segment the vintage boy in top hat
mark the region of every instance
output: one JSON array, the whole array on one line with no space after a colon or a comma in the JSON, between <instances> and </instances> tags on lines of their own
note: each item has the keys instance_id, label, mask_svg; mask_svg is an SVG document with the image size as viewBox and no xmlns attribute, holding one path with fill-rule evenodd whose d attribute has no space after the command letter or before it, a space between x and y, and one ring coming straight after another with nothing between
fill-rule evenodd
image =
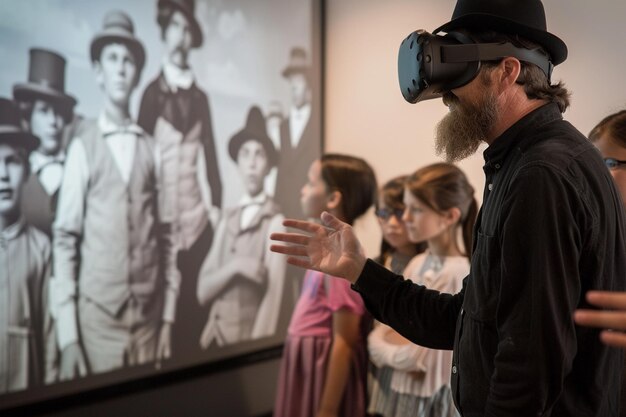
<instances>
[{"instance_id":1,"label":"vintage boy in top hat","mask_svg":"<svg viewBox=\"0 0 626 417\"><path fill-rule=\"evenodd\" d=\"M54 225L54 260L55 300L53 309L58 319L58 341L62 352L60 378L65 379L87 372L99 373L122 367L167 358L170 351L170 332L174 317L180 278L174 266L168 230L160 225L158 206L157 151L153 140L132 119L129 112L129 99L137 83L145 61L144 48L135 36L131 19L122 12L110 12L105 17L102 31L96 34L91 43L90 53L97 80L104 94L103 110L98 119L83 123L80 135L74 138L69 146L64 179L61 187L57 215Z\"/></svg>"},{"instance_id":2,"label":"vintage boy in top hat","mask_svg":"<svg viewBox=\"0 0 626 417\"><path fill-rule=\"evenodd\" d=\"M30 52L28 83L17 83L13 88L13 95L22 112L22 116L31 133L40 139L41 145L30 155L31 175L26 183L22 200L22 212L27 222L37 227L51 237L58 192L62 180L66 146L64 133L73 116L73 109L77 101L65 92L65 59L55 52L34 47Z\"/></svg>"},{"instance_id":3,"label":"vintage boy in top hat","mask_svg":"<svg viewBox=\"0 0 626 417\"><path fill-rule=\"evenodd\" d=\"M289 84L291 95L291 105L289 111L280 127L280 159L278 167L275 199L281 208L286 217L295 218L303 218L303 214L299 199L300 191L302 184L306 183L308 168L311 164L321 153L321 142L319 128L319 115L313 110L311 83L311 66L305 49L296 47L291 50L289 62L282 74Z\"/></svg>"},{"instance_id":4,"label":"vintage boy in top hat","mask_svg":"<svg viewBox=\"0 0 626 417\"><path fill-rule=\"evenodd\" d=\"M187 341L198 339L202 324L201 318L207 314L198 306L195 296L198 270L212 243L213 228L217 222L222 196L222 188L214 140L210 108L207 95L197 85L193 71L189 64L189 55L192 49L200 47L203 42L202 30L194 14L195 0L158 0L157 21L160 27L163 46L162 68L160 73L148 86L144 92L139 111L138 124L155 138L160 147L163 173L162 205L164 221L171 224L178 253L177 262L182 277L181 292L177 315L181 317L174 329L174 356L186 357L199 352L196 345Z\"/></svg>"},{"instance_id":5,"label":"vintage boy in top hat","mask_svg":"<svg viewBox=\"0 0 626 417\"><path fill-rule=\"evenodd\" d=\"M20 203L29 174L29 154L40 146L39 139L22 129L19 111L12 101L2 98L0 102L0 307L0 394L26 389L43 383L45 368L44 359L45 331L50 323L47 306L47 282L49 275L51 252L50 241L44 233L26 223L22 214Z\"/></svg>"},{"instance_id":6,"label":"vintage boy in top hat","mask_svg":"<svg viewBox=\"0 0 626 417\"><path fill-rule=\"evenodd\" d=\"M273 144L266 131L265 119L258 107L254 106L250 109L245 127L231 138L228 150L232 159L236 162L245 190L238 206L226 210L216 229L215 238L219 245L214 245L202 266L198 282L197 295L201 304L210 306L209 316L201 336L200 344L205 349L212 345L221 346L272 335L276 332L284 284L286 263L279 255L269 252L267 245L269 235L274 232L284 230L282 223L283 218L278 207L264 189L264 181L271 168L277 163L277 154Z\"/></svg>"}]
</instances>

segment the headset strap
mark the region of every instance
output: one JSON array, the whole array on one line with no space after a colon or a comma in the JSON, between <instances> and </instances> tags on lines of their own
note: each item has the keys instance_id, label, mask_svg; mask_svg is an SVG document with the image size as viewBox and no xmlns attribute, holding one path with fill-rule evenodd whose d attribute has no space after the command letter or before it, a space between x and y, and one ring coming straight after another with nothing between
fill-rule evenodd
<instances>
[{"instance_id":1,"label":"headset strap","mask_svg":"<svg viewBox=\"0 0 626 417\"><path fill-rule=\"evenodd\" d=\"M554 66L547 56L546 56L537 49L532 49L519 48L508 42L506 43L492 43L449 45L442 45L441 50L441 54L442 62L449 63L462 63L478 61L490 61L499 60L509 56L512 56L518 59L538 66L546 75L550 82L552 71Z\"/></svg>"}]
</instances>

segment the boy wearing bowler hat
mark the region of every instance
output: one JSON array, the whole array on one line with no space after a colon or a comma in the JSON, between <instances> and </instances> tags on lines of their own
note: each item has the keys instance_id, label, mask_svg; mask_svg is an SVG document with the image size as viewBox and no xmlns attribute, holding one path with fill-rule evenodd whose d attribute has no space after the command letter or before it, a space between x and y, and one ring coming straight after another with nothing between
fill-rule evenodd
<instances>
[{"instance_id":1,"label":"boy wearing bowler hat","mask_svg":"<svg viewBox=\"0 0 626 417\"><path fill-rule=\"evenodd\" d=\"M13 95L22 112L22 116L30 132L40 139L41 144L30 156L31 174L25 187L22 203L22 211L28 223L37 227L51 237L58 194L62 179L65 156L64 132L73 117L73 109L77 101L65 92L65 59L55 52L34 47L30 52L28 83L17 83L13 88Z\"/></svg>"},{"instance_id":2,"label":"boy wearing bowler hat","mask_svg":"<svg viewBox=\"0 0 626 417\"><path fill-rule=\"evenodd\" d=\"M40 146L39 139L22 129L19 110L12 101L2 98L0 102L0 307L0 394L26 389L43 383L45 368L43 355L45 343L45 329L49 324L47 304L47 282L49 275L51 252L50 241L44 233L26 223L22 214L20 203L29 174L29 154Z\"/></svg>"},{"instance_id":3,"label":"boy wearing bowler hat","mask_svg":"<svg viewBox=\"0 0 626 417\"><path fill-rule=\"evenodd\" d=\"M145 59L144 47L135 36L131 19L122 12L110 12L104 17L103 29L92 39L90 53L96 77L104 96L103 109L98 119L83 123L79 134L69 145L65 174L60 192L57 215L54 225L54 311L58 325L57 339L61 350L60 379L69 379L89 372L99 373L123 367L167 358L170 353L170 337L180 280L173 263L173 253L168 230L160 225L158 206L157 150L153 140L129 116L129 99L137 84Z\"/></svg>"},{"instance_id":4,"label":"boy wearing bowler hat","mask_svg":"<svg viewBox=\"0 0 626 417\"><path fill-rule=\"evenodd\" d=\"M188 341L198 339L202 326L201 318L207 314L196 302L195 293L200 265L210 248L221 205L222 187L218 165L209 101L206 93L199 88L192 69L189 64L189 56L192 50L201 46L203 42L201 27L195 16L195 0L157 0L157 22L160 28L163 50L161 70L157 77L147 86L142 98L139 112L138 123L144 130L153 136L160 147L163 177L162 198L163 220L171 226L177 250L177 263L182 277L177 315L181 318L173 329L173 353L178 358L188 358L200 353L196 344Z\"/></svg>"},{"instance_id":5,"label":"boy wearing bowler hat","mask_svg":"<svg viewBox=\"0 0 626 417\"><path fill-rule=\"evenodd\" d=\"M471 55L464 74L458 73L430 91L442 97L449 110L436 128L436 146L452 162L473 154L482 142L489 144L484 153L485 186L483 204L475 226L470 272L458 294L442 294L405 280L364 257L351 228L331 216L323 215L323 224L288 223L308 233L306 240L292 234L274 237L290 244L273 248L289 255L308 254L291 262L350 280L374 316L417 344L437 349L454 349L450 376L453 398L462 417L508 417L531 416L570 417L617 417L620 407L620 389L623 353L602 343L597 330L577 326L572 316L576 309L589 306L584 295L590 289L624 291L626 286L626 217L620 195L598 151L562 115L569 105L569 93L562 83L551 83L552 67L566 61L566 43L547 30L543 4L538 0L458 0L451 20L434 31L435 35L419 32L412 34L432 46L445 41L436 33L447 32L447 41L465 44L473 50L501 49L496 55ZM444 66L414 42L402 43L398 73L416 75L413 80L420 89L433 79L409 69L422 60ZM408 102L413 100L409 78L399 78ZM341 253L327 252L331 248L342 248Z\"/></svg>"},{"instance_id":6,"label":"boy wearing bowler hat","mask_svg":"<svg viewBox=\"0 0 626 417\"><path fill-rule=\"evenodd\" d=\"M286 264L281 257L268 251L267 240L271 233L284 230L282 223L283 218L278 207L264 189L264 181L271 168L277 163L277 154L273 144L266 131L265 119L258 107L254 106L249 111L245 127L231 138L228 149L231 157L236 164L244 187L244 195L237 206L226 210L216 229L215 238L219 245L214 245L200 270L197 291L199 303L210 307L209 316L201 336L200 345L205 349L210 346L222 346L273 335L276 331L284 283Z\"/></svg>"}]
</instances>

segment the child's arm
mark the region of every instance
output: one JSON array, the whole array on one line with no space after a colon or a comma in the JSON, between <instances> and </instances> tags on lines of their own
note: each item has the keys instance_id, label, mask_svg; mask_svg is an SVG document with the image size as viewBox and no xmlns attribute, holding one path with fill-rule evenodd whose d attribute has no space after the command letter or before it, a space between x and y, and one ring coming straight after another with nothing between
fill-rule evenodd
<instances>
[{"instance_id":1,"label":"child's arm","mask_svg":"<svg viewBox=\"0 0 626 417\"><path fill-rule=\"evenodd\" d=\"M215 299L230 282L235 275L240 275L252 281L262 283L265 279L265 268L260 260L248 257L236 256L232 256L225 262L222 261L224 248L220 245L224 242L227 225L225 219L221 219L213 239L214 244L211 249L200 270L198 279L197 296L198 300L201 305L207 305Z\"/></svg>"},{"instance_id":2,"label":"child's arm","mask_svg":"<svg viewBox=\"0 0 626 417\"><path fill-rule=\"evenodd\" d=\"M345 310L336 311L333 315L333 339L321 401L317 414L318 417L325 416L338 416L339 409L341 402L349 377L352 364L352 357L359 341L361 315Z\"/></svg>"},{"instance_id":3,"label":"child's arm","mask_svg":"<svg viewBox=\"0 0 626 417\"><path fill-rule=\"evenodd\" d=\"M265 251L264 262L267 272L267 286L265 294L258 311L251 335L252 339L269 336L275 333L279 315L281 308L281 300L283 292L285 279L286 263L284 259L281 255L269 251ZM283 215L277 215L272 220L268 229L269 233L286 231L282 225Z\"/></svg>"},{"instance_id":4,"label":"child's arm","mask_svg":"<svg viewBox=\"0 0 626 417\"><path fill-rule=\"evenodd\" d=\"M84 206L87 192L89 177L89 170L87 158L83 144L79 139L74 139L68 149L64 176L60 190L56 217L53 227L53 273L54 277L51 281L51 302L50 309L52 314L57 320L57 342L61 351L60 380L67 380L86 373L86 361L79 343L79 337L76 308L77 286L77 273L79 265L79 244L81 240L84 220Z\"/></svg>"}]
</instances>

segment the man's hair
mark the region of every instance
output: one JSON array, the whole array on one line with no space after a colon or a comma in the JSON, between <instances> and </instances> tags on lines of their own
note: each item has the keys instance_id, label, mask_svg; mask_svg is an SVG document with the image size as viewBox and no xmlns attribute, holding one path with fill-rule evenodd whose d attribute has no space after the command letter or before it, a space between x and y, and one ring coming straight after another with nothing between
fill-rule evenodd
<instances>
[{"instance_id":1,"label":"man's hair","mask_svg":"<svg viewBox=\"0 0 626 417\"><path fill-rule=\"evenodd\" d=\"M621 147L626 148L626 110L622 110L607 116L594 127L589 134L589 138L591 142L595 142L600 139L600 137L605 136L612 141Z\"/></svg>"},{"instance_id":2,"label":"man's hair","mask_svg":"<svg viewBox=\"0 0 626 417\"><path fill-rule=\"evenodd\" d=\"M552 103L556 103L562 113L570 106L570 92L566 89L564 84L560 81L556 84L551 84L546 75L538 66L521 60L521 71L516 83L522 85L526 94L529 99L536 99L545 100ZM492 31L487 31L483 32L471 32L470 37L477 42L494 43L508 42L517 47L528 49L537 49L546 56L550 56L544 48L537 44L517 35L510 35ZM492 68L497 64L489 62L485 62L480 65L488 69Z\"/></svg>"}]
</instances>

